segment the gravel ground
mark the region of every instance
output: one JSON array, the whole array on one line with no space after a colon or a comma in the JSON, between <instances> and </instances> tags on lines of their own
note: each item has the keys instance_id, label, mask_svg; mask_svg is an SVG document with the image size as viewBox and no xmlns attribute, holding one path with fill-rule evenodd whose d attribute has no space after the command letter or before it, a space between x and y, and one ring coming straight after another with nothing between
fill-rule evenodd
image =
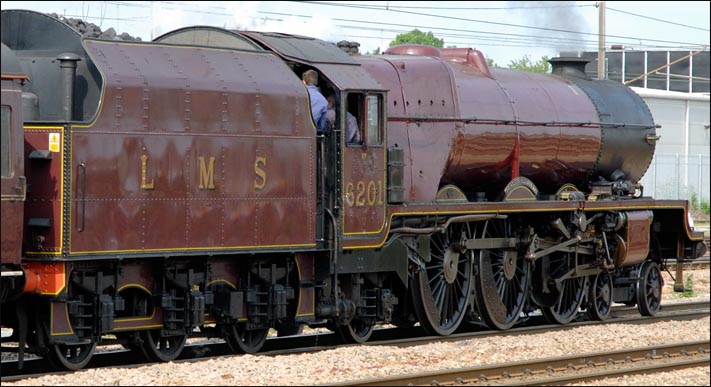
<instances>
[{"instance_id":1,"label":"gravel ground","mask_svg":"<svg viewBox=\"0 0 711 387\"><path fill-rule=\"evenodd\" d=\"M513 361L601 351L600 343L605 343L605 349L612 350L686 340L710 340L709 317L693 321L668 321L643 325L621 324L572 328L563 332L550 332L511 337L481 338L452 342L435 342L408 348L389 346L352 346L312 353L275 356L243 355L209 359L196 363L164 363L128 369L118 368L79 371L68 375L41 377L2 385L42 385L46 386L113 385L314 385L396 374L475 366L498 362ZM642 375L607 379L585 385L690 385L709 386L710 367L701 367L646 376ZM664 303L709 300L709 270L697 270L686 274L693 280L693 297L683 297L678 293L671 292L672 282L665 273Z\"/></svg>"}]
</instances>

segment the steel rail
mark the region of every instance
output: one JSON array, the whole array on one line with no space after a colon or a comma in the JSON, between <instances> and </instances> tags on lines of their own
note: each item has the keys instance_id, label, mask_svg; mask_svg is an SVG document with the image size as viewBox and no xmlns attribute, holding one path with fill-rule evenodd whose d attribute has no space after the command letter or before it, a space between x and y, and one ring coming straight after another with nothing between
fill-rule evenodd
<instances>
[{"instance_id":1,"label":"steel rail","mask_svg":"<svg viewBox=\"0 0 711 387\"><path fill-rule=\"evenodd\" d=\"M707 366L709 362L710 341L705 340L610 351L606 351L526 361L521 361L463 368L358 380L328 384L335 386L372 386L437 385L466 384L480 382L494 382L498 385L547 385L589 380L612 376L664 371L686 367ZM581 371L615 366L618 368L589 372ZM556 373L569 373L564 376L557 376Z\"/></svg>"}]
</instances>

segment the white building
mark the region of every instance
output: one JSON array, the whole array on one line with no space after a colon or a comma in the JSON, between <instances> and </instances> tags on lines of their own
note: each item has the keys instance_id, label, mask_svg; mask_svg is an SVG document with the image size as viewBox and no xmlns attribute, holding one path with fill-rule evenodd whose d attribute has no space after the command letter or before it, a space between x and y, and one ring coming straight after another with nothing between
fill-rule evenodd
<instances>
[{"instance_id":1,"label":"white building","mask_svg":"<svg viewBox=\"0 0 711 387\"><path fill-rule=\"evenodd\" d=\"M691 199L694 193L699 201L709 201L711 165L710 150L710 93L688 93L645 88L631 87L634 91L642 97L649 107L656 124L661 126L656 133L662 137L656 144L655 156L648 170L641 180L645 196L651 196L657 199Z\"/></svg>"}]
</instances>

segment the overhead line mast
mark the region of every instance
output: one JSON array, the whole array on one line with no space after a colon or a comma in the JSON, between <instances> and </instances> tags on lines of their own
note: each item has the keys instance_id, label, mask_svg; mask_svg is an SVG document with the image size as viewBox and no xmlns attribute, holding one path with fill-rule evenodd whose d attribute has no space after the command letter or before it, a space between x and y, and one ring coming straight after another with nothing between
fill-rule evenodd
<instances>
[{"instance_id":1,"label":"overhead line mast","mask_svg":"<svg viewBox=\"0 0 711 387\"><path fill-rule=\"evenodd\" d=\"M605 79L605 74L604 70L605 68L605 20L604 1L600 1L597 5L599 10L599 36L598 59L598 79Z\"/></svg>"}]
</instances>

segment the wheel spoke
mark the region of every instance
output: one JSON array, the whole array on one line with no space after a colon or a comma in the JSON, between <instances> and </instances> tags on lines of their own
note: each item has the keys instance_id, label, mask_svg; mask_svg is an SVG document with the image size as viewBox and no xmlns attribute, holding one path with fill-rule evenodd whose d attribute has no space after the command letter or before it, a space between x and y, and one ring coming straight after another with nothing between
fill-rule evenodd
<instances>
[{"instance_id":1,"label":"wheel spoke","mask_svg":"<svg viewBox=\"0 0 711 387\"><path fill-rule=\"evenodd\" d=\"M443 308L443 304L445 297L446 290L446 286L443 282L439 284L438 291L434 294L433 294L437 310L441 312Z\"/></svg>"},{"instance_id":2,"label":"wheel spoke","mask_svg":"<svg viewBox=\"0 0 711 387\"><path fill-rule=\"evenodd\" d=\"M429 279L429 283L431 284L436 282L437 283L442 282L443 280L444 273L442 269L435 271L431 274L431 278Z\"/></svg>"},{"instance_id":3,"label":"wheel spoke","mask_svg":"<svg viewBox=\"0 0 711 387\"><path fill-rule=\"evenodd\" d=\"M440 321L441 323L446 322L450 311L450 307L449 303L450 299L449 294L449 287L445 286L442 297L437 304L439 312Z\"/></svg>"},{"instance_id":4,"label":"wheel spoke","mask_svg":"<svg viewBox=\"0 0 711 387\"><path fill-rule=\"evenodd\" d=\"M442 298L443 296L444 289L445 285L445 281L439 281L435 286L435 287L432 291L433 298L434 300L438 300Z\"/></svg>"}]
</instances>

